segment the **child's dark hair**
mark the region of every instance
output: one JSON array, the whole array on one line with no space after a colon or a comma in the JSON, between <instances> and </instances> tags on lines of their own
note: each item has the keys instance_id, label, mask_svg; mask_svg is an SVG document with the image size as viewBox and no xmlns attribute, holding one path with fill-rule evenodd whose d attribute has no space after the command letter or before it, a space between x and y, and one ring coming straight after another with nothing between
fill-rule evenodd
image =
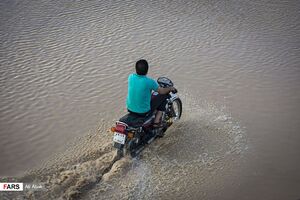
<instances>
[{"instance_id":1,"label":"child's dark hair","mask_svg":"<svg viewBox=\"0 0 300 200\"><path fill-rule=\"evenodd\" d=\"M135 66L136 70L136 73L139 75L146 75L148 71L148 62L146 60L142 59L138 61L137 61Z\"/></svg>"}]
</instances>

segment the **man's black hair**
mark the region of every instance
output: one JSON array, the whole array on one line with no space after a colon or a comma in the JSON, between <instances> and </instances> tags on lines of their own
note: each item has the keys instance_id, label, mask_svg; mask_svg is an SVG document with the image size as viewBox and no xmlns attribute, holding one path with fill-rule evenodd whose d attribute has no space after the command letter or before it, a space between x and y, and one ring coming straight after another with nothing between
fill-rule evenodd
<instances>
[{"instance_id":1,"label":"man's black hair","mask_svg":"<svg viewBox=\"0 0 300 200\"><path fill-rule=\"evenodd\" d=\"M142 59L138 61L137 61L135 66L136 70L136 73L139 75L146 75L148 71L148 62L146 60Z\"/></svg>"}]
</instances>

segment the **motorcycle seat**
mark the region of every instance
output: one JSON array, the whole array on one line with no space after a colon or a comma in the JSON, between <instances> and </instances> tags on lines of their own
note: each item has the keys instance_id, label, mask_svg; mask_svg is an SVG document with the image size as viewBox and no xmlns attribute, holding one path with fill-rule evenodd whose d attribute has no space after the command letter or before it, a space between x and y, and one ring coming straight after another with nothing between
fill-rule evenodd
<instances>
[{"instance_id":1,"label":"motorcycle seat","mask_svg":"<svg viewBox=\"0 0 300 200\"><path fill-rule=\"evenodd\" d=\"M132 113L128 113L122 117L119 121L127 124L128 126L136 128L143 126L146 123L144 122L149 122L150 119L151 121L152 115L147 115L149 116L143 117Z\"/></svg>"}]
</instances>

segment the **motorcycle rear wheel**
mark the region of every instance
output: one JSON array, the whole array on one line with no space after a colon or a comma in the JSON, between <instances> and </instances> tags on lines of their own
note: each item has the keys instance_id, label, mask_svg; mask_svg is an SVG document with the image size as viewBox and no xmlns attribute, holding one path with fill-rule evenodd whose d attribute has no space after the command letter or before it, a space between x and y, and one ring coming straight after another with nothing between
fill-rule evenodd
<instances>
[{"instance_id":1,"label":"motorcycle rear wheel","mask_svg":"<svg viewBox=\"0 0 300 200\"><path fill-rule=\"evenodd\" d=\"M118 149L116 150L117 152L117 158L120 159L125 156L125 154L124 149Z\"/></svg>"}]
</instances>

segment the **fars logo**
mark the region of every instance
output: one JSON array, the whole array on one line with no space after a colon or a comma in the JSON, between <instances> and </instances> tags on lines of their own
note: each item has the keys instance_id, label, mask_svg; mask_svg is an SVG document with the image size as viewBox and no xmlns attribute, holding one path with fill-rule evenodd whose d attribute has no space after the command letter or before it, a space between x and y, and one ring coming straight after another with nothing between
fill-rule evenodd
<instances>
[{"instance_id":1,"label":"fars logo","mask_svg":"<svg viewBox=\"0 0 300 200\"><path fill-rule=\"evenodd\" d=\"M0 191L23 191L23 183L0 183Z\"/></svg>"}]
</instances>

